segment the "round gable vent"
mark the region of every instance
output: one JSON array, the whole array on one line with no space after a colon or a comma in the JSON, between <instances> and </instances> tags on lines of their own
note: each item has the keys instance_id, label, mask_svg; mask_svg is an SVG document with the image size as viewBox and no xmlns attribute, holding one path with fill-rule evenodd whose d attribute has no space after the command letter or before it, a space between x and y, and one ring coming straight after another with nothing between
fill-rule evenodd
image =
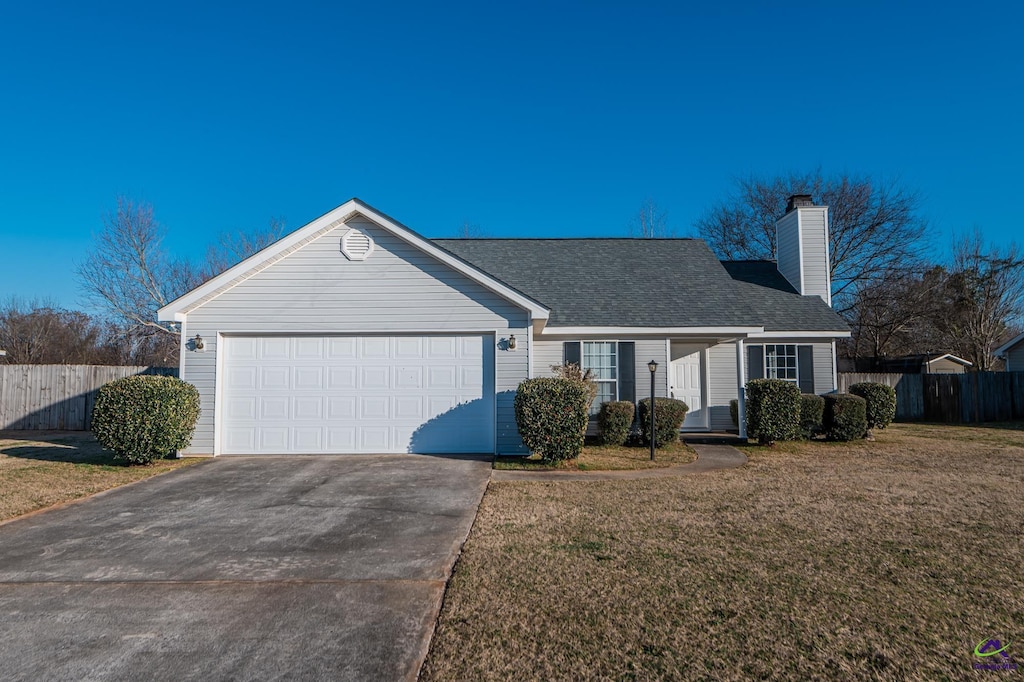
<instances>
[{"instance_id":1,"label":"round gable vent","mask_svg":"<svg viewBox=\"0 0 1024 682\"><path fill-rule=\"evenodd\" d=\"M343 234L341 238L341 251L349 260L356 261L361 261L366 259L374 250L374 242L368 235L357 229L353 228Z\"/></svg>"}]
</instances>

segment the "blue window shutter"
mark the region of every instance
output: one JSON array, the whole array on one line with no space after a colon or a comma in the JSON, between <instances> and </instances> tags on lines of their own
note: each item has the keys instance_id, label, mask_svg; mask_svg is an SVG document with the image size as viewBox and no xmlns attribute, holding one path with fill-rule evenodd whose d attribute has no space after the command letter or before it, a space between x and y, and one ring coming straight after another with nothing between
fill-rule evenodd
<instances>
[{"instance_id":1,"label":"blue window shutter","mask_svg":"<svg viewBox=\"0 0 1024 682\"><path fill-rule=\"evenodd\" d=\"M635 342L618 342L618 365L617 370L619 382L619 401L625 401L636 402Z\"/></svg>"},{"instance_id":2,"label":"blue window shutter","mask_svg":"<svg viewBox=\"0 0 1024 682\"><path fill-rule=\"evenodd\" d=\"M581 342L563 342L563 365L574 364L582 367Z\"/></svg>"},{"instance_id":3,"label":"blue window shutter","mask_svg":"<svg viewBox=\"0 0 1024 682\"><path fill-rule=\"evenodd\" d=\"M748 380L765 378L764 367L764 355L763 346L759 345L751 345L747 347L748 349Z\"/></svg>"},{"instance_id":4,"label":"blue window shutter","mask_svg":"<svg viewBox=\"0 0 1024 682\"><path fill-rule=\"evenodd\" d=\"M801 393L812 394L815 392L814 382L813 359L813 347L809 345L797 346L798 370L799 386Z\"/></svg>"}]
</instances>

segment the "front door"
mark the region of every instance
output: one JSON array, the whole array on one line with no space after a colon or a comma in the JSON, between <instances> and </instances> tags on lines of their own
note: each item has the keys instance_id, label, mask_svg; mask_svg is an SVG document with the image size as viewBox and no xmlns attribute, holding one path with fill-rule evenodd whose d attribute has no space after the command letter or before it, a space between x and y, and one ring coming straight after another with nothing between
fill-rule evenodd
<instances>
[{"instance_id":1,"label":"front door","mask_svg":"<svg viewBox=\"0 0 1024 682\"><path fill-rule=\"evenodd\" d=\"M704 362L705 350L701 348L672 360L672 371L670 375L670 397L683 401L688 405L689 409L682 428L686 430L705 430L709 428L708 411L704 403ZM677 355L673 347L673 355Z\"/></svg>"}]
</instances>

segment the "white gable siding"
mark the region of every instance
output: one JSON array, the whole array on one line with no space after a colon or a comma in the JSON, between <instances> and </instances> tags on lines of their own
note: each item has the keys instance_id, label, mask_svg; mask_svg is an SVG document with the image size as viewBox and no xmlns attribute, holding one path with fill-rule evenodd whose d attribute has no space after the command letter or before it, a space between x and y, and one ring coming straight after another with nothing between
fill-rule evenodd
<instances>
[{"instance_id":1,"label":"white gable siding","mask_svg":"<svg viewBox=\"0 0 1024 682\"><path fill-rule=\"evenodd\" d=\"M186 326L189 338L199 334L205 339L205 352L186 352L182 378L196 385L202 397L202 414L192 444L185 454L213 454L215 437L213 418L217 376L217 333L360 334L371 333L492 332L497 342L515 333L519 348L515 351L495 350L495 378L497 421L497 446L500 453L522 452L522 445L515 427L511 396L520 381L528 375L528 313L368 221L354 221L339 226L187 314ZM360 228L376 242L373 253L364 261L350 261L341 252L341 236L350 226Z\"/></svg>"},{"instance_id":2,"label":"white gable siding","mask_svg":"<svg viewBox=\"0 0 1024 682\"><path fill-rule=\"evenodd\" d=\"M729 401L737 398L736 349L733 341L716 345L709 349L709 362L708 379L709 393L708 400L712 430L724 430L733 429L729 408ZM743 353L746 372L749 381L749 367L747 367L747 349L750 345L781 344L812 345L812 356L815 393L821 395L835 390L833 370L833 350L831 341L823 341L810 343L805 339L773 339L769 341L760 339L745 341Z\"/></svg>"},{"instance_id":3,"label":"white gable siding","mask_svg":"<svg viewBox=\"0 0 1024 682\"><path fill-rule=\"evenodd\" d=\"M791 211L778 221L776 226L777 252L777 266L779 271L794 288L798 292L802 292L800 253L799 222L799 211Z\"/></svg>"},{"instance_id":4,"label":"white gable siding","mask_svg":"<svg viewBox=\"0 0 1024 682\"><path fill-rule=\"evenodd\" d=\"M796 210L800 217L800 233L802 241L802 255L803 295L816 295L821 297L826 303L830 303L830 284L827 227L827 207L809 207Z\"/></svg>"},{"instance_id":5,"label":"white gable siding","mask_svg":"<svg viewBox=\"0 0 1024 682\"><path fill-rule=\"evenodd\" d=\"M1006 371L1024 371L1024 342L1020 342L1014 347L1010 349L1006 352Z\"/></svg>"}]
</instances>

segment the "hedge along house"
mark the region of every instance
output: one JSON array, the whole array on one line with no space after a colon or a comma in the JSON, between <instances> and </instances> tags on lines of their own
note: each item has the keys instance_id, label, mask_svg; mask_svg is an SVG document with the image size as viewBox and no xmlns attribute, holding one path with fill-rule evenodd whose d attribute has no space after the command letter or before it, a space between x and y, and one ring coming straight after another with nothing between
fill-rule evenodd
<instances>
[{"instance_id":1,"label":"hedge along house","mask_svg":"<svg viewBox=\"0 0 1024 682\"><path fill-rule=\"evenodd\" d=\"M732 429L728 406L750 377L778 377L796 382L804 392L826 393L836 389L835 340L849 335L848 326L830 308L827 209L795 196L778 224L779 261L719 261L700 239L427 239L356 199L349 201L162 308L158 317L182 325L181 377L199 387L204 409L187 455L393 452L526 454L515 425L513 402L516 386L526 378L552 375L552 366L575 361L597 374L601 400L638 400L650 394L649 360L656 360L655 395L682 398L690 407L684 430Z\"/></svg>"}]
</instances>

